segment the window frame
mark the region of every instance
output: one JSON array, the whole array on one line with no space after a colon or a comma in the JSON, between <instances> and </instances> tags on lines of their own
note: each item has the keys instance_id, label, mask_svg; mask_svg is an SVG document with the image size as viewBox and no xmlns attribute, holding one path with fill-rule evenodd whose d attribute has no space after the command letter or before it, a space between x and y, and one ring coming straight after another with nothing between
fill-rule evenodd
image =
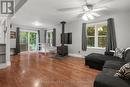
<instances>
[{"instance_id":1,"label":"window frame","mask_svg":"<svg viewBox=\"0 0 130 87\"><path fill-rule=\"evenodd\" d=\"M101 25L102 26L106 25L107 27L107 22L105 21L106 22L94 23L88 23L87 26L86 32L89 26L90 27L96 27L94 28L95 30L95 34L94 38L95 36L94 41L94 47L88 46L87 47L87 48L100 49L105 49L107 47L99 47L98 37L99 38L101 36L106 37L107 39L107 35L102 36L104 35L98 35L98 29ZM90 37L92 36L87 36L87 38ZM88 33L87 31L86 33Z\"/></svg>"}]
</instances>

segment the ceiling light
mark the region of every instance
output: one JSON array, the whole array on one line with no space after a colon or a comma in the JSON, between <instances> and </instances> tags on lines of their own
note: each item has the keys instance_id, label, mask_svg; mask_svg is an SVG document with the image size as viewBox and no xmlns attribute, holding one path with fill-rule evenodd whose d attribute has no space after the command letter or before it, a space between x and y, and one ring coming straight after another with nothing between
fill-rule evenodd
<instances>
[{"instance_id":1,"label":"ceiling light","mask_svg":"<svg viewBox=\"0 0 130 87\"><path fill-rule=\"evenodd\" d=\"M86 14L85 13L82 17L82 18L84 21L88 21L88 18Z\"/></svg>"},{"instance_id":2,"label":"ceiling light","mask_svg":"<svg viewBox=\"0 0 130 87\"><path fill-rule=\"evenodd\" d=\"M32 23L33 25L38 27L43 25L39 22L37 21L36 21Z\"/></svg>"}]
</instances>

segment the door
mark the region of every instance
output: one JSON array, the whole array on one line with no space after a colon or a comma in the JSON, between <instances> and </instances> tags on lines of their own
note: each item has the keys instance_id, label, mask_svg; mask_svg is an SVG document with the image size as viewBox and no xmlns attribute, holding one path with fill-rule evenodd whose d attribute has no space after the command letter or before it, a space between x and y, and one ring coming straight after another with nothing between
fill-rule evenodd
<instances>
[{"instance_id":1,"label":"door","mask_svg":"<svg viewBox=\"0 0 130 87\"><path fill-rule=\"evenodd\" d=\"M37 33L35 32L30 32L29 35L29 45L28 43L29 47L29 51L36 51L37 49Z\"/></svg>"},{"instance_id":2,"label":"door","mask_svg":"<svg viewBox=\"0 0 130 87\"><path fill-rule=\"evenodd\" d=\"M20 52L27 51L36 51L37 50L38 38L38 33L34 31L20 31Z\"/></svg>"}]
</instances>

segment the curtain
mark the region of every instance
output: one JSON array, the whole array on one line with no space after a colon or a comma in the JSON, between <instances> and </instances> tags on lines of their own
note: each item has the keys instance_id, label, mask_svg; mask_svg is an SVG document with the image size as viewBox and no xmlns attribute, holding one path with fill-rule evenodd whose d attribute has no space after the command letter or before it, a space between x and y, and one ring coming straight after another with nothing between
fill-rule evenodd
<instances>
[{"instance_id":1,"label":"curtain","mask_svg":"<svg viewBox=\"0 0 130 87\"><path fill-rule=\"evenodd\" d=\"M85 51L87 50L87 36L86 27L86 23L83 23L82 26L82 50Z\"/></svg>"},{"instance_id":2,"label":"curtain","mask_svg":"<svg viewBox=\"0 0 130 87\"><path fill-rule=\"evenodd\" d=\"M107 28L108 26L107 31L107 39L106 52L110 52L110 50L115 50L117 47L116 37L115 30L114 19L113 18L109 18L107 21Z\"/></svg>"},{"instance_id":3,"label":"curtain","mask_svg":"<svg viewBox=\"0 0 130 87\"><path fill-rule=\"evenodd\" d=\"M16 54L20 53L20 28L18 26L16 29Z\"/></svg>"},{"instance_id":4,"label":"curtain","mask_svg":"<svg viewBox=\"0 0 130 87\"><path fill-rule=\"evenodd\" d=\"M38 43L40 43L40 30L38 30Z\"/></svg>"},{"instance_id":5,"label":"curtain","mask_svg":"<svg viewBox=\"0 0 130 87\"><path fill-rule=\"evenodd\" d=\"M55 46L56 46L56 29L54 27L53 32L53 38L52 43L53 41L52 45Z\"/></svg>"},{"instance_id":6,"label":"curtain","mask_svg":"<svg viewBox=\"0 0 130 87\"><path fill-rule=\"evenodd\" d=\"M40 30L38 30L38 43L40 43ZM38 49L39 50L41 50L40 45Z\"/></svg>"},{"instance_id":7,"label":"curtain","mask_svg":"<svg viewBox=\"0 0 130 87\"><path fill-rule=\"evenodd\" d=\"M44 30L44 43L46 43L46 40L47 30Z\"/></svg>"}]
</instances>

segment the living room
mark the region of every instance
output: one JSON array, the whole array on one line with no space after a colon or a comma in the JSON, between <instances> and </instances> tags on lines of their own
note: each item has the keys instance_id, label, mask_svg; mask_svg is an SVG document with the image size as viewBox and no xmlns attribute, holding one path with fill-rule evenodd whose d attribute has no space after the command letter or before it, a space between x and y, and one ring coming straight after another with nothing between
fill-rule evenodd
<instances>
[{"instance_id":1,"label":"living room","mask_svg":"<svg viewBox=\"0 0 130 87\"><path fill-rule=\"evenodd\" d=\"M69 0L58 0L54 1L50 0L11 0L14 4L15 10L13 14L6 13L6 15L1 13L0 22L1 35L0 37L1 49L1 53L0 76L1 77L0 84L1 87L41 87L45 86L50 87L98 87L130 87L130 71L129 67L130 52L129 54L130 40L127 39L130 37L129 31L130 33L130 17L129 19L130 11L129 0ZM123 71L128 73L128 75L119 75L122 69L122 68L128 64L128 71ZM112 82L114 84L108 84Z\"/></svg>"}]
</instances>

